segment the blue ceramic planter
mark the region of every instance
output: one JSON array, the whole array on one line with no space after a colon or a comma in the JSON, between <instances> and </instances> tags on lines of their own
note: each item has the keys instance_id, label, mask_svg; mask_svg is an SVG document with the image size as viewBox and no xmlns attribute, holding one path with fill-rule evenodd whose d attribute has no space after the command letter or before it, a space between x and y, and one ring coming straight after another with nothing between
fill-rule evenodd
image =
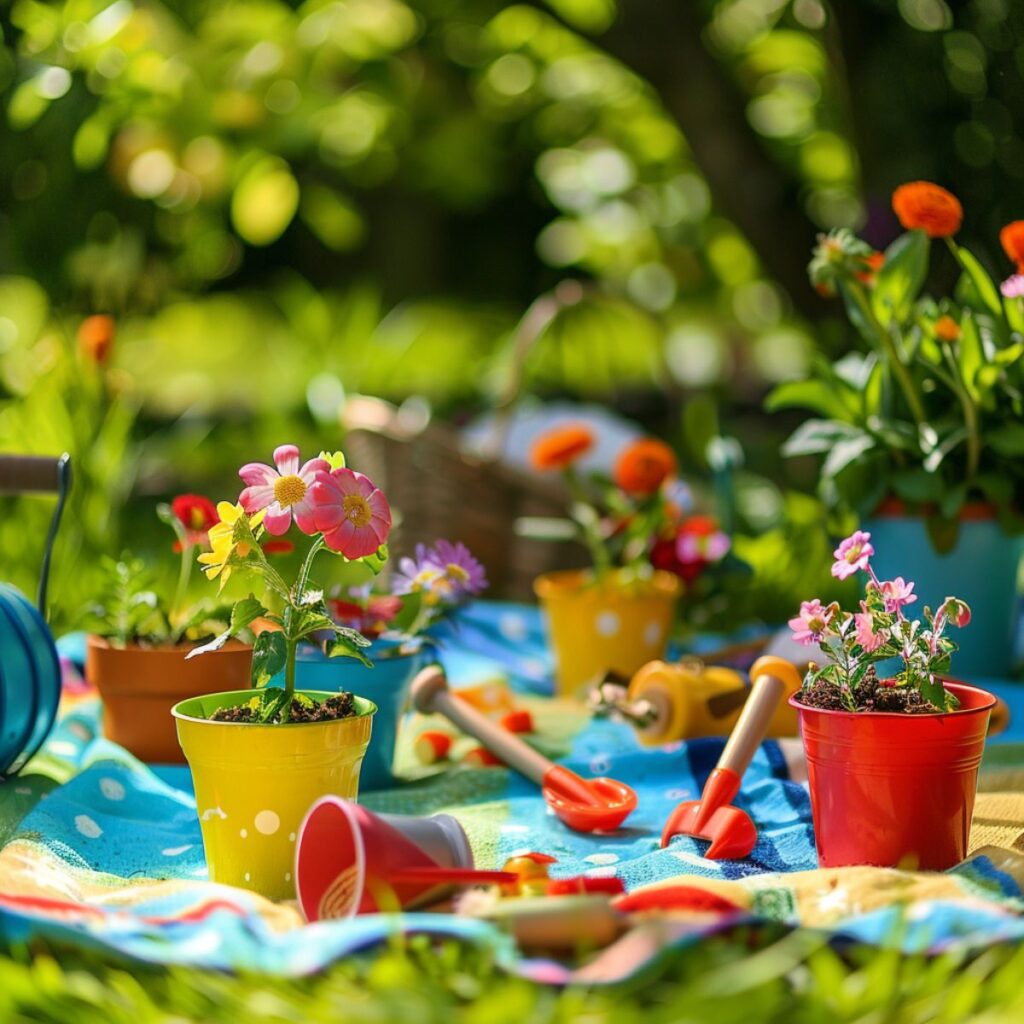
<instances>
[{"instance_id":1,"label":"blue ceramic planter","mask_svg":"<svg viewBox=\"0 0 1024 1024\"><path fill-rule=\"evenodd\" d=\"M335 692L348 691L370 700L377 705L370 742L360 773L360 791L388 788L395 783L393 764L398 730L408 703L409 687L416 674L435 657L433 645L425 641L411 654L396 655L397 643L377 639L368 652L374 665L371 669L350 658L327 658L316 648L304 645L296 657L296 689ZM283 674L272 679L271 685L283 685Z\"/></svg>"},{"instance_id":2,"label":"blue ceramic planter","mask_svg":"<svg viewBox=\"0 0 1024 1024\"><path fill-rule=\"evenodd\" d=\"M1006 536L994 519L973 519L962 522L957 543L952 551L942 556L933 549L924 522L918 517L894 515L873 517L862 525L870 533L876 554L871 561L880 580L891 579L898 575L915 582L919 601L908 610L919 614L925 604L934 609L949 595L965 599L973 611L971 624L963 630L950 629L950 636L961 648L953 657L953 675L967 680L1006 678L1016 663L1020 608L1017 580L1024 538Z\"/></svg>"}]
</instances>

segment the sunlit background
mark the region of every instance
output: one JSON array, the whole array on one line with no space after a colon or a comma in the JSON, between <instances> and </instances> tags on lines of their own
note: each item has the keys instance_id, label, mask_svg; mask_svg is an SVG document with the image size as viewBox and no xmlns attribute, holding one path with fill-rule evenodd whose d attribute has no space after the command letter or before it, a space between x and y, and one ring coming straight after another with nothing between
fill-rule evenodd
<instances>
[{"instance_id":1,"label":"sunlit background","mask_svg":"<svg viewBox=\"0 0 1024 1024\"><path fill-rule=\"evenodd\" d=\"M157 500L182 489L233 497L236 467L288 439L315 449L342 444L344 410L355 394L373 395L462 427L501 404L560 399L598 403L674 441L693 477L714 486L707 440L734 436L737 549L755 569L738 616L767 617L806 584L807 559L796 544L827 543L810 467L781 460L777 446L796 420L762 408L771 384L803 375L818 351L836 355L853 343L835 307L812 291L804 270L817 231L848 225L883 246L898 230L887 203L893 185L926 177L953 189L969 210L962 241L991 262L999 225L1023 213L1024 9L1008 0L686 0L553 0L521 5L479 0L15 0L0 9L0 451L74 452L78 470L73 522L62 537L56 595L60 622L74 621L98 556L129 545L156 553L166 541L150 511ZM0 520L3 575L29 589L36 573L48 506L24 500ZM91 314L110 314L117 328L108 359L97 362L80 328Z\"/></svg>"}]
</instances>

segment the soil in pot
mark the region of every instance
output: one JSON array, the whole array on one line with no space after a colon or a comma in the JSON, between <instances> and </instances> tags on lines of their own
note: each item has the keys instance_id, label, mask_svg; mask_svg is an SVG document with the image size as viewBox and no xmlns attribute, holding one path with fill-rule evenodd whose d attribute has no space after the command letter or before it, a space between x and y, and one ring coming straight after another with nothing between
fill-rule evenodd
<instances>
[{"instance_id":1,"label":"soil in pot","mask_svg":"<svg viewBox=\"0 0 1024 1024\"><path fill-rule=\"evenodd\" d=\"M880 680L873 666L868 669L863 679L852 691L854 710L848 707L838 686L826 680L819 679L809 687L804 687L796 693L795 698L801 705L822 710L919 714L930 714L941 713L939 709L923 698L917 690L895 685L892 680Z\"/></svg>"},{"instance_id":2,"label":"soil in pot","mask_svg":"<svg viewBox=\"0 0 1024 1024\"><path fill-rule=\"evenodd\" d=\"M351 717L357 714L352 693L346 692L331 697L321 702L312 700L308 703L293 700L288 720L292 723L319 722L336 720ZM221 722L258 722L256 711L250 704L245 705L219 708L211 717L210 721ZM282 722L282 712L278 713L264 724L276 724Z\"/></svg>"}]
</instances>

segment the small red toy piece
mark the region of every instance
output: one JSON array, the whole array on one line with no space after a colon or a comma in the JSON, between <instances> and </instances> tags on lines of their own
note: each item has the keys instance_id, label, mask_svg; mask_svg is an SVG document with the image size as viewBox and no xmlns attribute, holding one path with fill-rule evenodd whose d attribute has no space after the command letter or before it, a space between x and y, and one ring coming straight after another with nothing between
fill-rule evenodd
<instances>
[{"instance_id":1,"label":"small red toy piece","mask_svg":"<svg viewBox=\"0 0 1024 1024\"><path fill-rule=\"evenodd\" d=\"M523 734L535 732L534 725L531 713L527 710L523 709L519 709L508 713L500 719L501 726L510 732L517 734Z\"/></svg>"}]
</instances>

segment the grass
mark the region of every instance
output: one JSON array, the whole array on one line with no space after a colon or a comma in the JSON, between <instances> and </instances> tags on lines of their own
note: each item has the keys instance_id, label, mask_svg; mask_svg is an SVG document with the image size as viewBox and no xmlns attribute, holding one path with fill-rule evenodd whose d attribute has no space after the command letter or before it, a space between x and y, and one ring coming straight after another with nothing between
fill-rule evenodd
<instances>
[{"instance_id":1,"label":"grass","mask_svg":"<svg viewBox=\"0 0 1024 1024\"><path fill-rule=\"evenodd\" d=\"M256 1021L363 1024L412 1020L419 1024L540 1024L583 1020L590 1024L728 1024L830 1022L869 1024L977 1021L992 1024L1024 1020L1024 990L1019 981L1024 964L1024 949L998 947L976 957L906 957L891 951L859 949L842 956L809 931L758 939L741 932L677 953L639 979L611 988L548 989L502 973L485 954L451 945L438 948L418 938L366 957L346 961L315 977L297 980L234 976L193 970L128 967L82 952L20 951L0 959L0 1021L136 1024L200 1021L210 1024Z\"/></svg>"}]
</instances>

